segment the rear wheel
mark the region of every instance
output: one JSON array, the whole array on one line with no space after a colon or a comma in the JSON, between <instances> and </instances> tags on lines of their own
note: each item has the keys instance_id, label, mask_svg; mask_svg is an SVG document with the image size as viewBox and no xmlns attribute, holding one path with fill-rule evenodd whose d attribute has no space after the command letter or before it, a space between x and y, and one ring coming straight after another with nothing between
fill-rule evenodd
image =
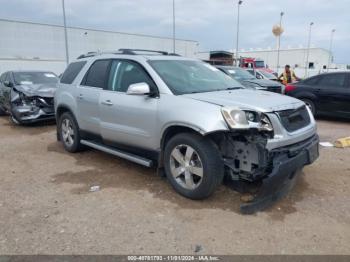
<instances>
[{"instance_id":1,"label":"rear wheel","mask_svg":"<svg viewBox=\"0 0 350 262\"><path fill-rule=\"evenodd\" d=\"M77 123L75 119L72 115L71 113L67 112L63 113L59 120L59 132L60 140L63 144L66 150L72 153L80 151L82 149L82 145L80 143L80 139L79 128Z\"/></svg>"},{"instance_id":2,"label":"rear wheel","mask_svg":"<svg viewBox=\"0 0 350 262\"><path fill-rule=\"evenodd\" d=\"M223 162L219 151L213 142L208 139L198 135L187 133L175 135L166 145L164 155L164 164L167 177L174 189L180 194L191 199L203 199L209 197L222 182L224 174Z\"/></svg>"},{"instance_id":3,"label":"rear wheel","mask_svg":"<svg viewBox=\"0 0 350 262\"><path fill-rule=\"evenodd\" d=\"M314 116L317 114L315 105L313 101L309 99L305 98L300 99L303 101L310 110Z\"/></svg>"}]
</instances>

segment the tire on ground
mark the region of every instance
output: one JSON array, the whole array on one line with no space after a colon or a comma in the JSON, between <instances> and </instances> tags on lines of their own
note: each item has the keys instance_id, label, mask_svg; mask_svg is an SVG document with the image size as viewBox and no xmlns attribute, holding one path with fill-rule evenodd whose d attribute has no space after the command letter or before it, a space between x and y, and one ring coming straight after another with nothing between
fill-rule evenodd
<instances>
[{"instance_id":1,"label":"tire on ground","mask_svg":"<svg viewBox=\"0 0 350 262\"><path fill-rule=\"evenodd\" d=\"M196 200L208 198L222 182L224 175L224 164L219 150L211 139L195 134L189 133L182 133L177 135L176 135L169 140L165 146L164 157L164 165L167 178L174 189L180 194L188 198ZM171 173L170 163L171 153L177 145L187 145L192 147L198 154L201 160L203 168L203 174L202 181L196 189L187 189L179 185Z\"/></svg>"},{"instance_id":2,"label":"tire on ground","mask_svg":"<svg viewBox=\"0 0 350 262\"><path fill-rule=\"evenodd\" d=\"M83 148L83 147L80 142L81 137L80 139L79 127L77 121L76 121L74 116L69 112L65 112L60 116L58 126L60 140L63 144L66 150L69 152L73 153L81 151ZM64 139L63 136L62 128L62 124L65 119L68 119L72 125L72 128L74 132L74 137L73 141L74 141L72 145L68 145Z\"/></svg>"}]
</instances>

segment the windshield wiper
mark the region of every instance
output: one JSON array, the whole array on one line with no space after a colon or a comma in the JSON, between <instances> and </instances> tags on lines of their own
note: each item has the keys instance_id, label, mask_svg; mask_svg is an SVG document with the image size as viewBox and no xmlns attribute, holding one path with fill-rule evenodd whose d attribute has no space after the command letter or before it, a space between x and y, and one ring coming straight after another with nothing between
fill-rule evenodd
<instances>
[{"instance_id":1,"label":"windshield wiper","mask_svg":"<svg viewBox=\"0 0 350 262\"><path fill-rule=\"evenodd\" d=\"M231 90L242 89L242 87L229 87L225 89L223 90Z\"/></svg>"}]
</instances>

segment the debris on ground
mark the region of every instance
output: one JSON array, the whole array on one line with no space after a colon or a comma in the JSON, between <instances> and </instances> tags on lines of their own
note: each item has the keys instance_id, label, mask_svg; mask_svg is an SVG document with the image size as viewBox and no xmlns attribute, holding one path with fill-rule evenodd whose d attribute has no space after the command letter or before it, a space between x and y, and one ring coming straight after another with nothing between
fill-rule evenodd
<instances>
[{"instance_id":1,"label":"debris on ground","mask_svg":"<svg viewBox=\"0 0 350 262\"><path fill-rule=\"evenodd\" d=\"M201 245L196 245L194 251L196 253L200 252L203 248L202 247Z\"/></svg>"},{"instance_id":2,"label":"debris on ground","mask_svg":"<svg viewBox=\"0 0 350 262\"><path fill-rule=\"evenodd\" d=\"M334 145L336 146L334 147L341 148L350 147L350 137L346 137L344 138L340 138L336 140Z\"/></svg>"},{"instance_id":3,"label":"debris on ground","mask_svg":"<svg viewBox=\"0 0 350 262\"><path fill-rule=\"evenodd\" d=\"M96 192L100 190L100 186L91 186L89 191L92 192Z\"/></svg>"},{"instance_id":4,"label":"debris on ground","mask_svg":"<svg viewBox=\"0 0 350 262\"><path fill-rule=\"evenodd\" d=\"M319 142L320 145L324 147L334 147L334 145L332 143L328 142Z\"/></svg>"}]
</instances>

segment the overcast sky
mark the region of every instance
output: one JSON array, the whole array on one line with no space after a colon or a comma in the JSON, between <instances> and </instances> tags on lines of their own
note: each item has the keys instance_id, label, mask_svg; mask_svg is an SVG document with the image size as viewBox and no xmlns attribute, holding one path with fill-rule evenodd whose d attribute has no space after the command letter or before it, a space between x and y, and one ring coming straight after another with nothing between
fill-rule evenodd
<instances>
[{"instance_id":1,"label":"overcast sky","mask_svg":"<svg viewBox=\"0 0 350 262\"><path fill-rule=\"evenodd\" d=\"M279 22L279 13L284 10L283 25L285 30L281 42L282 47L307 46L308 26L313 21L311 45L329 49L331 30L336 29L333 47L336 62L350 64L350 0L244 0L241 8L240 49L275 47L276 41L271 31L273 25ZM88 28L157 35L172 37L172 0L66 0L67 26L75 26ZM235 47L237 0L176 0L177 38L196 40L200 43L200 50L229 50ZM45 23L62 24L62 11L61 0L0 0L0 18L38 22Z\"/></svg>"}]
</instances>

